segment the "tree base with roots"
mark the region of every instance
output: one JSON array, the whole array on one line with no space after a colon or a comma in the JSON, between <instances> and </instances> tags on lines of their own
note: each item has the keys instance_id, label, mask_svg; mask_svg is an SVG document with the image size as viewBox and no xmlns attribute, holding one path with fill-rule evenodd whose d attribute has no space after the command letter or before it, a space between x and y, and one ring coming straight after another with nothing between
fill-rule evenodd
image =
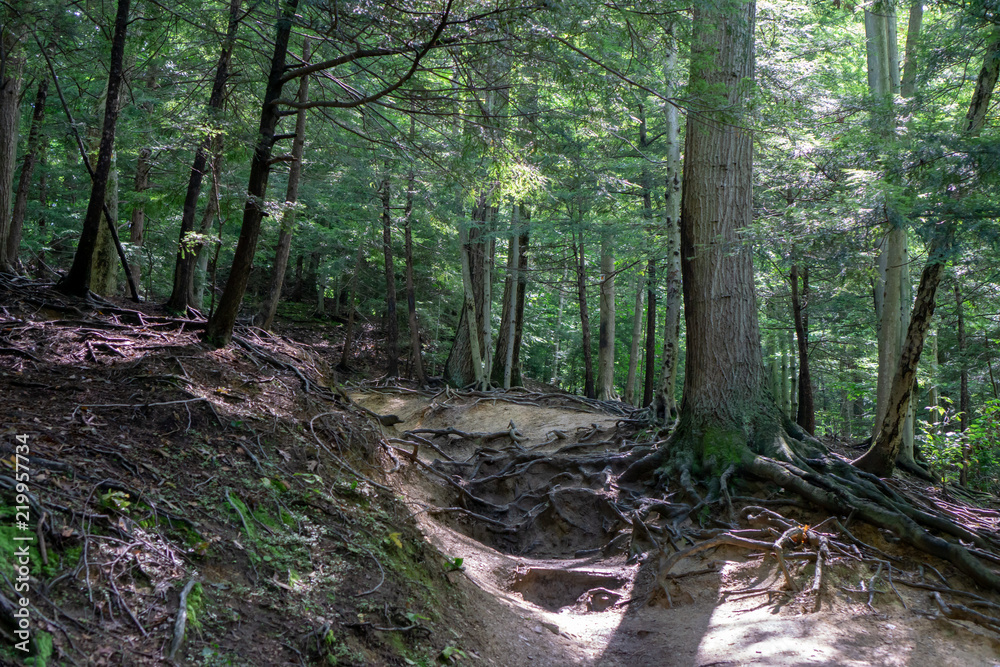
<instances>
[{"instance_id":1,"label":"tree base with roots","mask_svg":"<svg viewBox=\"0 0 1000 667\"><path fill-rule=\"evenodd\" d=\"M654 451L636 458L620 476L620 483L636 482L652 474L661 486L666 479L676 476L697 504L705 503L695 491L693 480L702 476L719 502L731 505L727 484L734 474L742 472L798 495L810 503L835 514L851 516L892 532L903 542L923 552L949 562L984 588L1000 591L1000 575L985 563L999 563L1000 538L995 527L939 508L926 498L896 488L891 479L883 479L854 467L849 461L832 452L789 420L759 420L750 436L741 429L695 428L691 419L682 417L677 427L667 440Z\"/></svg>"}]
</instances>

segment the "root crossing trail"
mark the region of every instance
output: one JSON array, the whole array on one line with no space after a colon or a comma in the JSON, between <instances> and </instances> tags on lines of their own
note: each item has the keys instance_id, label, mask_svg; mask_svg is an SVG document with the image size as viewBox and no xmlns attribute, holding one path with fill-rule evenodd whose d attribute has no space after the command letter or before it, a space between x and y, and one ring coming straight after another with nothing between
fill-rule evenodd
<instances>
[{"instance_id":1,"label":"root crossing trail","mask_svg":"<svg viewBox=\"0 0 1000 667\"><path fill-rule=\"evenodd\" d=\"M935 666L1000 665L1000 641L988 621L962 615L996 616L1000 606L945 564L904 547L887 532L809 510L798 499L778 497L776 490L741 483L728 490L731 503L720 502L720 490L698 489L688 483L665 491L616 483L627 462L651 448L651 436L626 406L532 392L432 394L397 388L363 390L351 396L366 409L401 420L385 429L396 480L430 542L456 563L452 579L473 584L481 617L471 621L462 638L489 665L686 665L882 665Z\"/></svg>"}]
</instances>

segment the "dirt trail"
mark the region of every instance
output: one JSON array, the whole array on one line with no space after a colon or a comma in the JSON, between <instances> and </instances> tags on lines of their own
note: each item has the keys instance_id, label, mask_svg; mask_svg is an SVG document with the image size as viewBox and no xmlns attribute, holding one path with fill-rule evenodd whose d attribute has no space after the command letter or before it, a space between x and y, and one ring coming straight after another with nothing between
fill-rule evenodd
<instances>
[{"instance_id":1,"label":"dirt trail","mask_svg":"<svg viewBox=\"0 0 1000 667\"><path fill-rule=\"evenodd\" d=\"M629 555L641 546L622 510L630 499L616 486L610 460L630 445L628 430L615 427L620 417L569 404L530 405L480 397L429 396L389 391L354 395L360 404L379 414L395 414L404 421L385 430L398 450L399 467L396 477L428 540L447 556L462 559L462 570L451 573L452 581L465 581L478 616L452 632L486 665L718 666L757 665L895 665L916 667L961 666L1000 667L1000 641L979 627L929 616L932 606L925 591L896 585L897 593L878 583L871 608L863 590L876 573L863 565L836 558L828 564L817 606L815 595L787 593L776 560L727 546L709 550L680 562L667 580L667 592L650 595L655 586L656 551L647 552L644 564ZM859 538L903 559L914 557L871 528L854 526ZM794 579L811 583L813 566L802 560L790 564ZM826 518L800 510L795 519L812 524ZM421 466L407 460L415 441ZM420 429L447 431L451 434L407 433ZM514 438L495 435L515 429Z\"/></svg>"}]
</instances>

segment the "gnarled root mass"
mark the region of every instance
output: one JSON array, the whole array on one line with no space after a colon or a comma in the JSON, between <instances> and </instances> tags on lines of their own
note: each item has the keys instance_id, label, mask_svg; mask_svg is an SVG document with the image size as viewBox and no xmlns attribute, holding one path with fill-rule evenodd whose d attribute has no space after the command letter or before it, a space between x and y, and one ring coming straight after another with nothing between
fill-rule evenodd
<instances>
[{"instance_id":1,"label":"gnarled root mass","mask_svg":"<svg viewBox=\"0 0 1000 667\"><path fill-rule=\"evenodd\" d=\"M434 449L445 458L431 462L412 460L454 491L451 507L428 507L427 512L447 516L450 524L505 552L538 556L602 557L621 551L653 563L659 572L652 595L670 597L671 569L683 558L725 544L776 557L789 592L819 596L828 562L869 562L877 574L850 591L866 594L870 605L879 591L898 595L896 583L919 588L935 587L916 574L902 571L896 558L856 538L847 528L851 521L863 521L889 532L915 549L948 562L981 587L1000 592L1000 575L994 568L1000 561L1000 513L961 504L942 489L924 488L901 479L882 479L854 468L849 461L788 422L752 439L724 432L696 438L683 422L664 440L643 440L630 414L612 429L553 434L538 446L526 441L512 424L508 432L466 433L451 430L407 432L395 444L401 454ZM833 515L819 526L803 526L766 507L803 506L803 502ZM737 495L735 489L748 487L741 477L755 479L799 497L760 498ZM989 614L966 613L961 605L943 601L938 615L981 622L992 628ZM789 561L813 561L812 581L797 581ZM474 446L473 455L457 460L448 455L457 441ZM452 394L452 404L486 399L482 392ZM965 594L946 584L938 593ZM888 589L879 590L879 580L887 581Z\"/></svg>"}]
</instances>

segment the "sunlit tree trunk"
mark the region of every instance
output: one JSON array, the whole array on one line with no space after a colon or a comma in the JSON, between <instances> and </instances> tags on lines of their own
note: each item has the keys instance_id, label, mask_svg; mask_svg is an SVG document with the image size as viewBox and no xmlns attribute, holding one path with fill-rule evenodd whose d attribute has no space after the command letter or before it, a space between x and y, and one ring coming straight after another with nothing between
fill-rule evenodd
<instances>
[{"instance_id":1,"label":"sunlit tree trunk","mask_svg":"<svg viewBox=\"0 0 1000 667\"><path fill-rule=\"evenodd\" d=\"M664 201L664 231L667 243L666 290L664 324L663 357L659 389L656 396L655 415L662 423L676 417L676 379L680 357L679 335L682 294L680 244L681 172L678 108L668 102L664 107L665 113L664 137L666 144L665 166L666 170ZM667 97L673 98L680 75L677 65L677 43L674 33L674 24L670 23L666 31L665 40L667 51L664 66L664 78Z\"/></svg>"}]
</instances>

